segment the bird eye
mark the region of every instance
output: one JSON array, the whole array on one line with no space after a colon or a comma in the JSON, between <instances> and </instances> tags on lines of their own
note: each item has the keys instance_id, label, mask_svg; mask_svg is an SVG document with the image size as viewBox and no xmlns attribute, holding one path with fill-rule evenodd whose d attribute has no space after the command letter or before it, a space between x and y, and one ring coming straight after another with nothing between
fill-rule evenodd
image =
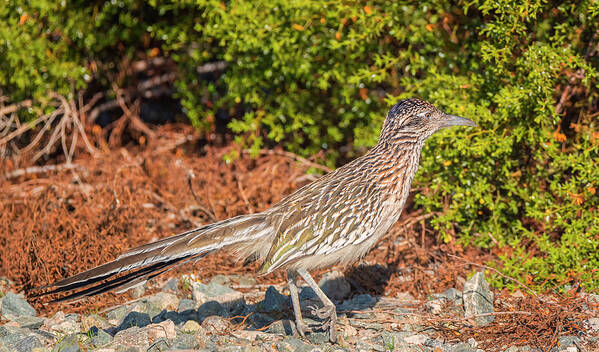
<instances>
[{"instance_id":1,"label":"bird eye","mask_svg":"<svg viewBox=\"0 0 599 352\"><path fill-rule=\"evenodd\" d=\"M425 114L425 116L427 119L431 117L431 113L429 112Z\"/></svg>"}]
</instances>

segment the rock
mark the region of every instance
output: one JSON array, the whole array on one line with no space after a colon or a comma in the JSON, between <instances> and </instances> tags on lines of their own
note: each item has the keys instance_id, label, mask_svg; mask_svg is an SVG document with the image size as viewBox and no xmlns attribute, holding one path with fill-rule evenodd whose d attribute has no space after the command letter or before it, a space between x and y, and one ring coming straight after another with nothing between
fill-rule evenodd
<instances>
[{"instance_id":1,"label":"rock","mask_svg":"<svg viewBox=\"0 0 599 352\"><path fill-rule=\"evenodd\" d=\"M80 352L81 350L80 348L78 334L72 334L68 335L58 343L56 344L52 350L52 352Z\"/></svg>"},{"instance_id":2,"label":"rock","mask_svg":"<svg viewBox=\"0 0 599 352\"><path fill-rule=\"evenodd\" d=\"M446 301L443 299L433 299L435 300L428 301L424 304L424 308L430 313L435 314L439 314L444 311L443 310L443 306L445 305Z\"/></svg>"},{"instance_id":3,"label":"rock","mask_svg":"<svg viewBox=\"0 0 599 352\"><path fill-rule=\"evenodd\" d=\"M452 346L448 349L448 352L475 352L477 351L475 347L474 349L469 343L459 343Z\"/></svg>"},{"instance_id":4,"label":"rock","mask_svg":"<svg viewBox=\"0 0 599 352\"><path fill-rule=\"evenodd\" d=\"M205 329L207 334L211 334L218 333L225 331L229 326L229 321L220 316L210 316L205 318L201 325Z\"/></svg>"},{"instance_id":5,"label":"rock","mask_svg":"<svg viewBox=\"0 0 599 352\"><path fill-rule=\"evenodd\" d=\"M196 282L192 282L192 296L194 301L200 305L210 301L215 301L221 304L226 309L235 312L235 315L245 308L245 302L243 294L228 287L215 282L211 282L207 285Z\"/></svg>"},{"instance_id":6,"label":"rock","mask_svg":"<svg viewBox=\"0 0 599 352\"><path fill-rule=\"evenodd\" d=\"M105 317L110 321L120 321L124 318L128 311L128 310L125 306L121 306L108 312Z\"/></svg>"},{"instance_id":7,"label":"rock","mask_svg":"<svg viewBox=\"0 0 599 352\"><path fill-rule=\"evenodd\" d=\"M119 345L125 347L125 348L134 347L140 348L144 350L149 347L147 331L146 330L136 326L120 331L114 336L114 339L110 346L117 346Z\"/></svg>"},{"instance_id":8,"label":"rock","mask_svg":"<svg viewBox=\"0 0 599 352\"><path fill-rule=\"evenodd\" d=\"M14 320L16 317L31 316L35 316L38 314L33 307L24 299L22 295L17 295L12 292L8 292L4 298L3 296L0 312L3 317L10 320Z\"/></svg>"},{"instance_id":9,"label":"rock","mask_svg":"<svg viewBox=\"0 0 599 352\"><path fill-rule=\"evenodd\" d=\"M211 282L207 285L197 282L192 282L192 297L198 304L202 304L208 301L216 301L222 304L241 299L243 298L243 295L239 292L232 289L226 286L213 282Z\"/></svg>"},{"instance_id":10,"label":"rock","mask_svg":"<svg viewBox=\"0 0 599 352\"><path fill-rule=\"evenodd\" d=\"M182 332L186 333L193 334L197 332L203 331L203 329L196 321L190 320L186 322L181 329Z\"/></svg>"},{"instance_id":11,"label":"rock","mask_svg":"<svg viewBox=\"0 0 599 352\"><path fill-rule=\"evenodd\" d=\"M178 279L176 278L172 278L166 282L162 289L163 292L171 293L177 295L178 293Z\"/></svg>"},{"instance_id":12,"label":"rock","mask_svg":"<svg viewBox=\"0 0 599 352\"><path fill-rule=\"evenodd\" d=\"M276 344L276 351L295 352L305 352L320 351L320 350L309 344L297 338L288 338Z\"/></svg>"},{"instance_id":13,"label":"rock","mask_svg":"<svg viewBox=\"0 0 599 352\"><path fill-rule=\"evenodd\" d=\"M274 322L274 319L268 315L267 315L260 313L253 313L255 314L251 314L247 320L247 323L255 329L260 329Z\"/></svg>"},{"instance_id":14,"label":"rock","mask_svg":"<svg viewBox=\"0 0 599 352\"><path fill-rule=\"evenodd\" d=\"M43 346L39 339L34 335L28 335L21 339L11 346L15 350L13 351L22 352L27 352L31 351L35 348L38 348Z\"/></svg>"},{"instance_id":15,"label":"rock","mask_svg":"<svg viewBox=\"0 0 599 352\"><path fill-rule=\"evenodd\" d=\"M580 344L582 344L582 342L580 338L576 336L572 336L568 335L567 336L563 336L559 337L558 342L558 346L560 346L560 348L565 348L569 346L575 346L575 347Z\"/></svg>"},{"instance_id":16,"label":"rock","mask_svg":"<svg viewBox=\"0 0 599 352\"><path fill-rule=\"evenodd\" d=\"M326 295L331 299L336 301L340 301L349 296L351 291L351 287L349 283L345 278L343 274L337 271L333 271L325 274L318 283L319 286Z\"/></svg>"},{"instance_id":17,"label":"rock","mask_svg":"<svg viewBox=\"0 0 599 352\"><path fill-rule=\"evenodd\" d=\"M265 299L258 304L258 309L267 312L281 312L285 307L288 303L289 299L287 296L280 294L274 286L269 286L265 294Z\"/></svg>"},{"instance_id":18,"label":"rock","mask_svg":"<svg viewBox=\"0 0 599 352\"><path fill-rule=\"evenodd\" d=\"M266 331L268 333L286 336L297 336L298 334L295 324L293 321L286 319L284 320L279 320L272 323L270 325Z\"/></svg>"},{"instance_id":19,"label":"rock","mask_svg":"<svg viewBox=\"0 0 599 352\"><path fill-rule=\"evenodd\" d=\"M226 315L226 311L223 306L219 303L215 301L210 301L203 304L198 308L197 313L197 317L200 322L207 317L217 315L222 316Z\"/></svg>"},{"instance_id":20,"label":"rock","mask_svg":"<svg viewBox=\"0 0 599 352\"><path fill-rule=\"evenodd\" d=\"M327 332L317 331L316 332L312 332L306 335L307 340L316 345L321 345L328 344L330 340L328 330Z\"/></svg>"},{"instance_id":21,"label":"rock","mask_svg":"<svg viewBox=\"0 0 599 352\"><path fill-rule=\"evenodd\" d=\"M404 336L404 340L407 344L420 345L424 345L427 341L429 338L428 336L421 334L416 334L418 335L413 335L405 337Z\"/></svg>"},{"instance_id":22,"label":"rock","mask_svg":"<svg viewBox=\"0 0 599 352\"><path fill-rule=\"evenodd\" d=\"M149 339L149 343L153 343L157 340L161 338L168 339L172 339L176 338L177 334L175 330L175 324L170 319L159 324L151 324L146 327L148 339Z\"/></svg>"},{"instance_id":23,"label":"rock","mask_svg":"<svg viewBox=\"0 0 599 352\"><path fill-rule=\"evenodd\" d=\"M118 332L135 327L143 328L144 327L151 324L150 316L146 313L141 313L133 311L126 315L123 320L116 329Z\"/></svg>"},{"instance_id":24,"label":"rock","mask_svg":"<svg viewBox=\"0 0 599 352\"><path fill-rule=\"evenodd\" d=\"M194 300L188 299L181 299L178 306L177 311L181 313L190 310L195 310L199 307Z\"/></svg>"},{"instance_id":25,"label":"rock","mask_svg":"<svg viewBox=\"0 0 599 352\"><path fill-rule=\"evenodd\" d=\"M148 297L145 301L147 309L146 311L151 318L159 314L164 310L171 311L176 311L178 307L179 303L178 297L171 293L165 292L160 292L156 294Z\"/></svg>"},{"instance_id":26,"label":"rock","mask_svg":"<svg viewBox=\"0 0 599 352\"><path fill-rule=\"evenodd\" d=\"M480 314L492 313L494 311L493 302L493 295L489 288L488 284L485 280L483 272L477 272L473 277L464 284L463 297L465 313L465 318L470 318ZM484 326L492 322L496 318L492 315L489 316L475 317L474 320L478 326Z\"/></svg>"},{"instance_id":27,"label":"rock","mask_svg":"<svg viewBox=\"0 0 599 352\"><path fill-rule=\"evenodd\" d=\"M232 330L231 334L239 339L251 341L266 341L278 339L275 335L264 332L259 331L247 330Z\"/></svg>"},{"instance_id":28,"label":"rock","mask_svg":"<svg viewBox=\"0 0 599 352\"><path fill-rule=\"evenodd\" d=\"M166 339L162 338L160 338L152 343L148 349L144 352L161 352L170 350L170 344Z\"/></svg>"},{"instance_id":29,"label":"rock","mask_svg":"<svg viewBox=\"0 0 599 352\"><path fill-rule=\"evenodd\" d=\"M319 301L318 297L311 287L305 286L300 288L299 297L300 301L311 300L315 300Z\"/></svg>"},{"instance_id":30,"label":"rock","mask_svg":"<svg viewBox=\"0 0 599 352\"><path fill-rule=\"evenodd\" d=\"M39 338L34 335L29 333L29 330L25 329L21 329L13 327L1 326L0 329L0 351L3 345L7 351L27 352L31 351L35 348L41 348L43 345Z\"/></svg>"},{"instance_id":31,"label":"rock","mask_svg":"<svg viewBox=\"0 0 599 352\"><path fill-rule=\"evenodd\" d=\"M65 312L59 311L51 318L45 320L43 326L40 328L46 331L54 332L60 335L67 335L76 333L80 332L80 327L77 321L78 316L74 315L65 315Z\"/></svg>"},{"instance_id":32,"label":"rock","mask_svg":"<svg viewBox=\"0 0 599 352\"><path fill-rule=\"evenodd\" d=\"M235 276L233 275L230 276L219 274L211 278L209 285L212 284L218 285L225 286L230 284L232 280L232 276Z\"/></svg>"},{"instance_id":33,"label":"rock","mask_svg":"<svg viewBox=\"0 0 599 352\"><path fill-rule=\"evenodd\" d=\"M106 345L110 343L113 339L113 337L109 334L102 330L97 327L93 326L87 331L86 335L90 337L89 342L93 347L98 348Z\"/></svg>"},{"instance_id":34,"label":"rock","mask_svg":"<svg viewBox=\"0 0 599 352\"><path fill-rule=\"evenodd\" d=\"M179 349L188 350L197 350L203 347L208 339L205 335L197 334L188 334L178 334L176 338L170 342L171 346L170 345L169 350L181 350Z\"/></svg>"},{"instance_id":35,"label":"rock","mask_svg":"<svg viewBox=\"0 0 599 352\"><path fill-rule=\"evenodd\" d=\"M241 275L237 278L237 282L239 286L245 287L249 287L253 286L257 284L257 280L252 276L246 275Z\"/></svg>"},{"instance_id":36,"label":"rock","mask_svg":"<svg viewBox=\"0 0 599 352\"><path fill-rule=\"evenodd\" d=\"M370 308L374 306L377 300L373 297L368 294L362 294L356 296L349 300L344 301L338 308L338 311L345 311L362 310Z\"/></svg>"},{"instance_id":37,"label":"rock","mask_svg":"<svg viewBox=\"0 0 599 352\"><path fill-rule=\"evenodd\" d=\"M96 329L105 329L109 327L110 327L110 325L107 320L103 317L99 315L94 313L95 314L85 315L87 316L82 316L81 321L81 331L89 331L92 327L96 327Z\"/></svg>"},{"instance_id":38,"label":"rock","mask_svg":"<svg viewBox=\"0 0 599 352\"><path fill-rule=\"evenodd\" d=\"M539 351L540 352L540 350L535 349L529 346L525 345L526 346L512 346L505 350L504 352L535 352Z\"/></svg>"},{"instance_id":39,"label":"rock","mask_svg":"<svg viewBox=\"0 0 599 352\"><path fill-rule=\"evenodd\" d=\"M436 299L444 299L449 302L450 302L462 299L462 292L454 288L450 288L441 293L432 294L431 296Z\"/></svg>"},{"instance_id":40,"label":"rock","mask_svg":"<svg viewBox=\"0 0 599 352\"><path fill-rule=\"evenodd\" d=\"M19 327L23 328L34 329L38 329L44 324L45 320L44 318L32 316L19 316L21 317L17 317L14 321L18 323Z\"/></svg>"},{"instance_id":41,"label":"rock","mask_svg":"<svg viewBox=\"0 0 599 352\"><path fill-rule=\"evenodd\" d=\"M135 299L143 297L146 291L146 289L145 284L141 284L134 287L133 287L129 290L131 297Z\"/></svg>"},{"instance_id":42,"label":"rock","mask_svg":"<svg viewBox=\"0 0 599 352\"><path fill-rule=\"evenodd\" d=\"M594 317L587 319L587 325L588 325L590 330L595 333L599 332L599 318L595 317Z\"/></svg>"}]
</instances>

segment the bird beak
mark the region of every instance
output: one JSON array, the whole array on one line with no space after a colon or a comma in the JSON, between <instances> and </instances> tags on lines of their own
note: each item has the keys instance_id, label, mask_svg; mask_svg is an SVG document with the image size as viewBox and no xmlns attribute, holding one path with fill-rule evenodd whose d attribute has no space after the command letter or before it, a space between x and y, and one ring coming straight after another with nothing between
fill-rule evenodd
<instances>
[{"instance_id":1,"label":"bird beak","mask_svg":"<svg viewBox=\"0 0 599 352\"><path fill-rule=\"evenodd\" d=\"M477 124L473 121L469 119L453 115L447 114L446 113L445 119L443 125L443 127L457 126L466 126L477 127Z\"/></svg>"}]
</instances>

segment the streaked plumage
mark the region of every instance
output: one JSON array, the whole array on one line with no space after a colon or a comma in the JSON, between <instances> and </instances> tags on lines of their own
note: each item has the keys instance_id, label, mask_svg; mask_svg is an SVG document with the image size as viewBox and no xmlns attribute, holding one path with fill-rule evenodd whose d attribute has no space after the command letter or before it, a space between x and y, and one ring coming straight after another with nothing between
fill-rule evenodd
<instances>
[{"instance_id":1,"label":"streaked plumage","mask_svg":"<svg viewBox=\"0 0 599 352\"><path fill-rule=\"evenodd\" d=\"M421 150L426 139L440 128L457 125L476 126L472 121L443 113L431 104L418 99L409 99L398 102L388 113L377 145L365 155L337 169L291 194L269 209L261 213L239 216L202 227L129 250L113 261L49 285L43 295L65 292L73 292L57 300L65 300L93 295L112 290L124 290L162 273L177 265L200 258L210 252L225 248L238 252L241 256L262 259L261 274L283 268L287 269L296 322L301 335L309 330L302 320L295 280L299 274L313 288L324 304L324 309L313 311L316 315L329 321L324 325L329 328L331 341L335 341L335 306L322 292L308 273L310 269L359 260L398 219L409 193L411 182L417 170Z\"/></svg>"}]
</instances>

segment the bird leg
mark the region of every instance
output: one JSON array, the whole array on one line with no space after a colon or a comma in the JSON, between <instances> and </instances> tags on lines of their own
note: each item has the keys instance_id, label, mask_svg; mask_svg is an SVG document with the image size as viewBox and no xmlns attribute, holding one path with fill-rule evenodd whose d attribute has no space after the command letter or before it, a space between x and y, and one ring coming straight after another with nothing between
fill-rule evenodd
<instances>
[{"instance_id":1,"label":"bird leg","mask_svg":"<svg viewBox=\"0 0 599 352\"><path fill-rule=\"evenodd\" d=\"M326 330L327 327L329 331L329 339L333 344L336 340L336 320L337 322L336 308L334 304L326 295L320 288L308 272L304 269L298 269L297 272L304 280L314 291L321 301L323 303L324 307L320 309L313 309L313 314L322 319L329 319L323 326Z\"/></svg>"},{"instance_id":2,"label":"bird leg","mask_svg":"<svg viewBox=\"0 0 599 352\"><path fill-rule=\"evenodd\" d=\"M294 313L296 325L298 332L301 336L305 338L305 333L313 331L308 326L303 320L301 310L297 285L296 284L297 276L297 272L291 270L287 270L288 285L292 302Z\"/></svg>"}]
</instances>

